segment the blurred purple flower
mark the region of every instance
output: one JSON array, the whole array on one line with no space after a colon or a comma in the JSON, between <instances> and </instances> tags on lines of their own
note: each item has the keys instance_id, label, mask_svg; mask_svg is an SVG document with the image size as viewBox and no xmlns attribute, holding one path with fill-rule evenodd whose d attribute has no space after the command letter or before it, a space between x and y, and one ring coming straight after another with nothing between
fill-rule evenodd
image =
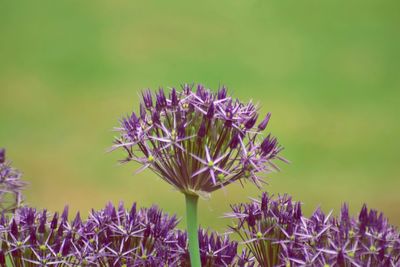
<instances>
[{"instance_id":1,"label":"blurred purple flower","mask_svg":"<svg viewBox=\"0 0 400 267\"><path fill-rule=\"evenodd\" d=\"M22 201L22 191L27 183L21 180L21 173L17 170L12 167L10 162L6 160L6 154L5 149L0 148L0 213L8 212L12 212L21 205Z\"/></svg>"}]
</instances>

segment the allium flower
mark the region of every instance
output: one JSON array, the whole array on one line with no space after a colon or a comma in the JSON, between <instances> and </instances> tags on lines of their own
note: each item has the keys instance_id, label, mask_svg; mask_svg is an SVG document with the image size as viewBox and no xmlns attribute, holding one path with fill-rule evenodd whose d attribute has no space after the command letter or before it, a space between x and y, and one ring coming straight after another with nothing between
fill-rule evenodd
<instances>
[{"instance_id":1,"label":"allium flower","mask_svg":"<svg viewBox=\"0 0 400 267\"><path fill-rule=\"evenodd\" d=\"M278 145L277 140L269 135L265 137L261 136L270 118L270 113L256 126L256 122L259 115L256 106L251 103L243 103L227 94L227 89L223 87L214 93L199 84L194 92L191 86L185 84L179 93L174 87L167 98L162 88L153 95L150 90L144 91L139 116L135 112L121 120L121 126L115 129L121 133L120 137L116 138L114 148L122 147L128 155L124 162L133 161L139 162L143 166L138 171L149 168L178 190L187 194L200 194L209 193L238 180L250 180L258 186L262 185L263 179L262 174L268 173L277 166L271 162L275 159L285 160L277 154L283 149Z\"/></svg>"},{"instance_id":2,"label":"allium flower","mask_svg":"<svg viewBox=\"0 0 400 267\"><path fill-rule=\"evenodd\" d=\"M123 267L132 266L136 267L143 266L155 267L162 266L190 266L187 233L176 229L178 221L176 217L167 215L155 206L148 208L137 209L135 203L127 211L121 202L118 207L108 204L103 210L97 211L92 210L87 220L82 220L78 212L72 221L68 221L68 208L66 207L61 215L57 213L50 216L46 210L40 211L27 207L21 207L10 219L4 216L0 217L0 266L5 266L7 257L10 266L112 266ZM226 236L222 236L199 229L198 234L200 241L200 252L203 266L233 266L237 259L237 242L231 241Z\"/></svg>"},{"instance_id":3,"label":"allium flower","mask_svg":"<svg viewBox=\"0 0 400 267\"><path fill-rule=\"evenodd\" d=\"M343 205L340 216L336 218L330 214L326 215L318 208L309 218L302 216L300 202L293 202L288 195L280 196L275 200L265 193L261 196L261 201L255 200L251 203L232 206L233 212L225 216L237 219L237 225L230 228L239 235L247 248L260 266L390 266L398 266L400 262L400 234L396 228L388 224L382 213L378 214L375 210L368 210L364 204L358 218L350 217L347 205Z\"/></svg>"},{"instance_id":4,"label":"allium flower","mask_svg":"<svg viewBox=\"0 0 400 267\"><path fill-rule=\"evenodd\" d=\"M285 240L295 239L293 233L301 222L301 212L300 203L293 203L290 196L279 196L277 200L271 200L267 193L263 193L261 201L254 200L252 203L232 206L233 212L226 215L226 217L237 218L237 225L230 228L239 235L253 255L258 263L264 266L275 266L279 264L279 258L278 256L281 252L281 245L278 243Z\"/></svg>"},{"instance_id":5,"label":"allium flower","mask_svg":"<svg viewBox=\"0 0 400 267\"><path fill-rule=\"evenodd\" d=\"M179 93L174 87L167 98L162 88L153 95L150 90L144 91L139 116L134 112L121 120L121 125L116 129L121 135L115 139L113 149L122 148L127 152L127 158L122 162L136 161L142 165L139 171L148 168L179 191L185 194L187 211L187 225L190 245L191 265L197 267L201 265L197 230L197 203L199 195L205 195L236 181L250 181L260 187L264 181L262 175L279 168L272 161L276 159L287 161L278 155L282 148L274 137L262 135L270 119L270 113L256 126L259 114L255 105L251 103L243 103L227 94L227 90L224 86L214 93L199 84L194 92L191 86L185 84Z\"/></svg>"},{"instance_id":6,"label":"allium flower","mask_svg":"<svg viewBox=\"0 0 400 267\"><path fill-rule=\"evenodd\" d=\"M126 210L121 203L117 209L109 203L103 211L92 211L87 221L82 221L78 212L72 222L68 222L68 211L67 207L59 218L58 212L49 218L46 210L38 212L34 209L26 207L20 208L10 220L3 216L0 221L0 240L1 244L0 261L0 266L2 266L1 258L9 257L13 266L157 266L169 265L170 262L176 261L174 253L165 253L165 249L169 249L171 243L175 243L175 228L178 222L175 216L170 217L154 206L148 209L136 209L135 203L130 210Z\"/></svg>"},{"instance_id":7,"label":"allium flower","mask_svg":"<svg viewBox=\"0 0 400 267\"><path fill-rule=\"evenodd\" d=\"M22 195L21 190L25 187L26 183L21 180L21 173L17 170L12 167L10 162L6 161L6 155L5 149L0 148L0 213L8 212L12 212L18 207L19 207L22 201Z\"/></svg>"}]
</instances>

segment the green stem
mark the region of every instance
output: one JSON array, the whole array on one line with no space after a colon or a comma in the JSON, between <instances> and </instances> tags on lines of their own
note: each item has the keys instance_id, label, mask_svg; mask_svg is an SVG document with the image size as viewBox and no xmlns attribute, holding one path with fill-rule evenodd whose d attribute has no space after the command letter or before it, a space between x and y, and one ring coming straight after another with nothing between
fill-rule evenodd
<instances>
[{"instance_id":1,"label":"green stem","mask_svg":"<svg viewBox=\"0 0 400 267\"><path fill-rule=\"evenodd\" d=\"M187 226L188 237L189 243L189 251L190 255L191 267L201 267L200 254L199 248L198 233L197 210L198 196L195 195L185 194L186 204Z\"/></svg>"}]
</instances>

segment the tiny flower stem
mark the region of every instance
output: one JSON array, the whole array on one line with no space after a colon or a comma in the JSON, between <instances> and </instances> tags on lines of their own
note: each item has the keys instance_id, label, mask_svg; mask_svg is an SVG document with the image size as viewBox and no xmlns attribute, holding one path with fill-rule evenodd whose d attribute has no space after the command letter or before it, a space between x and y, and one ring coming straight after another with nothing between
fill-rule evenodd
<instances>
[{"instance_id":1,"label":"tiny flower stem","mask_svg":"<svg viewBox=\"0 0 400 267\"><path fill-rule=\"evenodd\" d=\"M193 267L201 267L198 236L198 231L197 210L198 196L189 194L185 194L186 204L187 226L188 237L189 245L189 249L191 265Z\"/></svg>"}]
</instances>

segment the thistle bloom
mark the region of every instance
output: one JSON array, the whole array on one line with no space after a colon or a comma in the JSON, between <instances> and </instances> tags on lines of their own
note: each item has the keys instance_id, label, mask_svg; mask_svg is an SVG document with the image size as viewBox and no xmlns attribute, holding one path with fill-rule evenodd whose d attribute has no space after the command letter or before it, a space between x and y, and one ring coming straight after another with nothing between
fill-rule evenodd
<instances>
[{"instance_id":1,"label":"thistle bloom","mask_svg":"<svg viewBox=\"0 0 400 267\"><path fill-rule=\"evenodd\" d=\"M275 159L285 160L277 154L283 149L278 144L276 139L270 136L263 137L262 133L267 126L270 117L270 113L256 126L256 122L259 115L256 106L251 103L243 103L227 95L227 90L224 86L214 93L199 84L194 92L191 86L185 84L179 93L174 87L167 97L162 88L153 95L150 90L144 91L139 116L134 112L127 117L122 119L120 127L116 128L122 135L115 140L114 148L122 147L128 155L124 162L133 161L139 162L142 166L139 171L148 168L178 190L186 194L204 194L212 192L237 180L249 180L259 186L263 183L262 175L271 172L277 166L271 162Z\"/></svg>"},{"instance_id":2,"label":"thistle bloom","mask_svg":"<svg viewBox=\"0 0 400 267\"><path fill-rule=\"evenodd\" d=\"M261 201L255 200L251 203L232 206L233 212L226 215L227 217L236 218L237 224L230 228L240 236L246 247L247 252L252 254L259 266L390 266L398 266L400 262L400 234L396 228L390 225L383 215L374 210L370 210L364 205L357 219L350 217L347 205L343 205L339 218L333 217L330 212L327 216L318 208L308 219L302 215L300 202L293 202L290 197L286 195L273 199L265 193L261 196Z\"/></svg>"},{"instance_id":3,"label":"thistle bloom","mask_svg":"<svg viewBox=\"0 0 400 267\"><path fill-rule=\"evenodd\" d=\"M12 212L16 208L20 206L22 199L22 195L21 190L25 187L26 183L21 180L21 173L17 170L12 167L10 162L6 160L6 154L5 149L0 148L0 213L8 212Z\"/></svg>"}]
</instances>

